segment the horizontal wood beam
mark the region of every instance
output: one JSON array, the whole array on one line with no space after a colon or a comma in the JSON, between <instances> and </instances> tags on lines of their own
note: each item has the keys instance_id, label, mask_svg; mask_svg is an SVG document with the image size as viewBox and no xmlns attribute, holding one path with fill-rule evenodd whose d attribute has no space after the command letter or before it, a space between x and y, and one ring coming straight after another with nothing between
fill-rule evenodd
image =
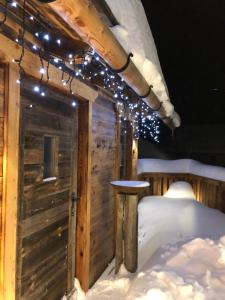
<instances>
[{"instance_id":1,"label":"horizontal wood beam","mask_svg":"<svg viewBox=\"0 0 225 300\"><path fill-rule=\"evenodd\" d=\"M13 60L19 58L21 54L21 47L16 43L6 37L2 34L0 34L0 42L1 46L0 53L0 59L1 63L12 63ZM41 75L39 71L41 67L40 58L33 53L25 49L25 52L22 64L22 66L26 74L38 80L40 80ZM79 97L80 100L84 99L86 100L95 101L98 95L97 91L86 84L82 82L75 78L74 79L71 87L74 92L75 96ZM49 72L50 80L47 84L53 87L68 95L70 95L68 84L67 87L63 85L61 80L62 72L56 67L50 64L49 68ZM47 80L47 76L48 75L44 74L43 83ZM47 61L43 60L45 69L47 66Z\"/></svg>"}]
</instances>

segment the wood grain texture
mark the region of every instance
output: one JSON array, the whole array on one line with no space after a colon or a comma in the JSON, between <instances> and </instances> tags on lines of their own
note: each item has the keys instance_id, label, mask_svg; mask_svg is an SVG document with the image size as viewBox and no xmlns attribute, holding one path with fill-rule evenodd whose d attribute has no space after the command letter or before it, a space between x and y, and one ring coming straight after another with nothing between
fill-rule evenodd
<instances>
[{"instance_id":1,"label":"wood grain texture","mask_svg":"<svg viewBox=\"0 0 225 300\"><path fill-rule=\"evenodd\" d=\"M20 57L21 51L20 46L3 35L1 35L0 38L1 42L0 57L0 61L4 63L11 63L15 57ZM38 71L40 68L40 61L39 56L25 49L25 54L23 60L23 68L27 75L31 76L39 81L40 79L40 74ZM92 88L86 84L80 81L75 78L72 83L72 90L76 91L76 95L80 100L84 99L88 99L93 102L97 96L97 92ZM61 80L61 71L57 68L50 64L49 71L49 75L51 79L48 84L59 91L69 96L70 94L68 86L63 86ZM43 59L45 69L48 63ZM44 80L47 80L46 74L44 74Z\"/></svg>"},{"instance_id":2,"label":"wood grain texture","mask_svg":"<svg viewBox=\"0 0 225 300\"><path fill-rule=\"evenodd\" d=\"M115 271L116 275L118 273L122 263L123 263L124 249L123 237L124 233L123 223L124 215L123 216L124 208L124 198L125 196L118 193L116 193L116 223L115 230L116 228L115 235L116 240L115 257Z\"/></svg>"},{"instance_id":3,"label":"wood grain texture","mask_svg":"<svg viewBox=\"0 0 225 300\"><path fill-rule=\"evenodd\" d=\"M91 161L92 159L91 154L92 132L91 128L92 124L92 103L88 102L79 105L79 122L80 126L79 130L78 145L78 191L79 201L77 207L77 219L76 242L77 240L76 249L76 276L79 280L84 291L88 291L90 280L90 233L91 195Z\"/></svg>"},{"instance_id":4,"label":"wood grain texture","mask_svg":"<svg viewBox=\"0 0 225 300\"><path fill-rule=\"evenodd\" d=\"M120 69L126 64L128 55L112 33L109 28L104 22L95 7L93 1L83 0L78 0L75 2L72 0L57 0L48 4L56 15L57 14L75 31L79 34L83 41L90 45L113 69ZM149 90L149 85L131 60L126 70L118 74L124 79L124 80L138 95L142 96L147 94ZM153 109L156 109L159 117L164 117L167 115L163 105L160 105L160 101L153 91L143 100ZM163 118L162 121L172 128L174 127L173 120L169 118Z\"/></svg>"},{"instance_id":5,"label":"wood grain texture","mask_svg":"<svg viewBox=\"0 0 225 300\"><path fill-rule=\"evenodd\" d=\"M190 174L174 173L143 173L138 176L139 180L144 180L149 181L150 185L150 189L146 192L142 193L141 197L148 195L153 195L162 196L168 189L171 183L177 181L186 181L190 183L192 187L197 201L204 204L209 207L220 210L221 212L225 213L225 182L195 175Z\"/></svg>"},{"instance_id":6,"label":"wood grain texture","mask_svg":"<svg viewBox=\"0 0 225 300\"><path fill-rule=\"evenodd\" d=\"M20 142L20 193L18 218L17 273L17 299L59 299L73 288L74 268L74 236L75 230L70 226L75 226L74 217L71 213L71 193L76 190L76 182L73 178L73 174L76 170L74 163L77 141L76 142L78 123L77 125L76 109L71 109L70 99L60 95L53 90L47 89L45 99L32 93L29 80L24 79L21 86L21 119ZM57 140L57 146L54 153L57 166L56 178L45 182L44 173L44 139L45 135L53 137Z\"/></svg>"},{"instance_id":7,"label":"wood grain texture","mask_svg":"<svg viewBox=\"0 0 225 300\"><path fill-rule=\"evenodd\" d=\"M126 268L128 271L133 273L136 271L138 264L138 213L137 209L138 203L138 196L136 195L126 195L126 199L124 205L125 205L124 210L125 214L124 219L124 264Z\"/></svg>"},{"instance_id":8,"label":"wood grain texture","mask_svg":"<svg viewBox=\"0 0 225 300\"><path fill-rule=\"evenodd\" d=\"M4 127L4 155L3 176L4 180L3 185L2 221L2 234L1 253L2 269L1 276L3 289L2 294L3 299L15 299L16 295L16 262L17 258L16 254L17 242L17 215L18 211L19 185L19 139L20 117L20 88L15 83L19 75L18 70L15 65L11 64L5 67L5 79L4 83L5 91Z\"/></svg>"},{"instance_id":9,"label":"wood grain texture","mask_svg":"<svg viewBox=\"0 0 225 300\"><path fill-rule=\"evenodd\" d=\"M138 144L137 140L134 139L133 127L131 125L129 121L127 121L126 124L127 135L126 138L126 146L125 150L126 156L125 154L126 160L126 164L125 162L126 168L126 179L131 180L137 179L137 169L138 149Z\"/></svg>"},{"instance_id":10,"label":"wood grain texture","mask_svg":"<svg viewBox=\"0 0 225 300\"><path fill-rule=\"evenodd\" d=\"M2 208L3 202L2 204L3 184L3 163L4 143L4 121L5 93L5 69L3 65L0 65L0 237L1 241L0 246L0 256L1 260L0 265L0 280L3 284L3 253L4 253L2 248L4 246L2 242L3 234L2 230L3 230L2 222L3 222ZM3 295L2 286L1 284L0 291L0 295L1 295L0 299L3 299L1 298Z\"/></svg>"},{"instance_id":11,"label":"wood grain texture","mask_svg":"<svg viewBox=\"0 0 225 300\"><path fill-rule=\"evenodd\" d=\"M119 174L118 138L119 140L117 127L118 121L114 106L114 104L106 98L102 92L93 105L92 135L91 160L91 221L90 225L91 229L91 234L90 273L90 286L93 284L105 269L114 256L114 238L115 218L114 214L115 208L115 202L113 192L110 186L110 181L117 179Z\"/></svg>"}]
</instances>

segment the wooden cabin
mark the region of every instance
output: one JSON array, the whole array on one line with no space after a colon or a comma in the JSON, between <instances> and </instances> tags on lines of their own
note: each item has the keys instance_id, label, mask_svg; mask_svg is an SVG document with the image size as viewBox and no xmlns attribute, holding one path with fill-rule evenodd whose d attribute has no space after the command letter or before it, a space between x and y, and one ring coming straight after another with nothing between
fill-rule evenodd
<instances>
[{"instance_id":1,"label":"wooden cabin","mask_svg":"<svg viewBox=\"0 0 225 300\"><path fill-rule=\"evenodd\" d=\"M34 0L12 1L0 0L0 115L1 129L0 140L1 243L1 299L7 300L20 299L59 299L73 290L74 277L78 278L83 289L87 291L99 277L114 257L114 198L109 182L117 178L136 178L137 146L131 120L121 122L116 100L112 91L104 88L102 80L97 77L92 79L79 75L79 69L70 69L81 65L91 45L101 57L112 67L117 70L127 62L126 71L120 70L126 83L134 87L130 97L134 103L138 99L137 94L145 98L152 109L157 108L159 115L169 127L173 128L173 122L167 117L158 99L141 76L132 62L127 61L127 55L120 45L113 39L108 27L118 22L104 1L76 1L76 7L81 6L81 15L77 16L72 1L58 1L46 4ZM76 21L78 35L73 28L72 19ZM81 29L87 20L86 35ZM103 44L99 43L99 34ZM91 70L95 72L96 64ZM94 19L89 19L90 13Z\"/></svg>"}]
</instances>

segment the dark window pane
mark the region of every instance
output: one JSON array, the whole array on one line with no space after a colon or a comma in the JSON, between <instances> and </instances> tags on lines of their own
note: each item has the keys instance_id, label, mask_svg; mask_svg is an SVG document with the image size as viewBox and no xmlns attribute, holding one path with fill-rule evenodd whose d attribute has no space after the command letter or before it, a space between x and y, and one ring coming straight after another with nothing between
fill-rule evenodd
<instances>
[{"instance_id":1,"label":"dark window pane","mask_svg":"<svg viewBox=\"0 0 225 300\"><path fill-rule=\"evenodd\" d=\"M55 176L54 172L55 166L54 143L54 137L45 136L44 139L44 174L43 178L45 179L48 178L53 177Z\"/></svg>"}]
</instances>

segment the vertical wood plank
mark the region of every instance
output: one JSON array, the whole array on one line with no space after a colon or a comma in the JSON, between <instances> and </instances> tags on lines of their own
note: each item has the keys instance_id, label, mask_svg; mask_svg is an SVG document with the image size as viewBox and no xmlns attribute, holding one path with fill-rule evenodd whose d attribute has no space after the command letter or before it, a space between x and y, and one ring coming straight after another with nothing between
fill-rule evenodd
<instances>
[{"instance_id":1,"label":"vertical wood plank","mask_svg":"<svg viewBox=\"0 0 225 300\"><path fill-rule=\"evenodd\" d=\"M75 202L73 205L70 201L69 208L69 232L68 255L68 281L67 288L68 292L73 290L73 286L75 275L75 250L76 250L75 246L76 240L76 206ZM77 137L78 132L77 127L78 129L78 111L77 108L74 112L73 125L74 125L72 129L72 137L73 137L71 153L72 160L71 161L71 193L72 193L73 193L76 198L77 196L77 170L78 148L78 135ZM72 198L72 194L69 197ZM71 206L74 205L74 207Z\"/></svg>"},{"instance_id":2,"label":"vertical wood plank","mask_svg":"<svg viewBox=\"0 0 225 300\"><path fill-rule=\"evenodd\" d=\"M137 249L138 245L138 215L137 210L138 196L136 195L126 195L125 205L124 228L124 263L127 270L132 273L136 271L137 267L137 263L138 253Z\"/></svg>"},{"instance_id":3,"label":"vertical wood plank","mask_svg":"<svg viewBox=\"0 0 225 300\"><path fill-rule=\"evenodd\" d=\"M123 216L124 218L123 213L124 200L123 197L125 196L116 192L115 191L116 207L116 215L115 230L116 242L115 255L116 259L115 266L115 273L119 273L118 272L123 261Z\"/></svg>"},{"instance_id":4,"label":"vertical wood plank","mask_svg":"<svg viewBox=\"0 0 225 300\"><path fill-rule=\"evenodd\" d=\"M130 123L131 122L127 122L127 135L126 154L126 179L130 180L135 179L137 179L137 169L138 151L138 142L133 137L133 128Z\"/></svg>"},{"instance_id":5,"label":"vertical wood plank","mask_svg":"<svg viewBox=\"0 0 225 300\"><path fill-rule=\"evenodd\" d=\"M92 102L87 102L80 104L79 108L78 125L79 123L78 150L78 193L79 201L77 207L77 211L76 242L76 276L79 280L84 291L87 291L89 287L90 259L90 197L91 185L90 187L91 179L91 142L92 106Z\"/></svg>"},{"instance_id":6,"label":"vertical wood plank","mask_svg":"<svg viewBox=\"0 0 225 300\"><path fill-rule=\"evenodd\" d=\"M3 218L2 253L3 271L2 269L3 277L3 299L8 299L13 300L16 296L16 260L17 238L17 221L18 199L19 192L18 189L19 161L19 138L20 116L20 86L15 82L19 77L18 67L10 63L6 68L5 87L5 103L6 105L4 126L5 130L4 139L5 137L4 144L3 185L3 212L2 214Z\"/></svg>"}]
</instances>

